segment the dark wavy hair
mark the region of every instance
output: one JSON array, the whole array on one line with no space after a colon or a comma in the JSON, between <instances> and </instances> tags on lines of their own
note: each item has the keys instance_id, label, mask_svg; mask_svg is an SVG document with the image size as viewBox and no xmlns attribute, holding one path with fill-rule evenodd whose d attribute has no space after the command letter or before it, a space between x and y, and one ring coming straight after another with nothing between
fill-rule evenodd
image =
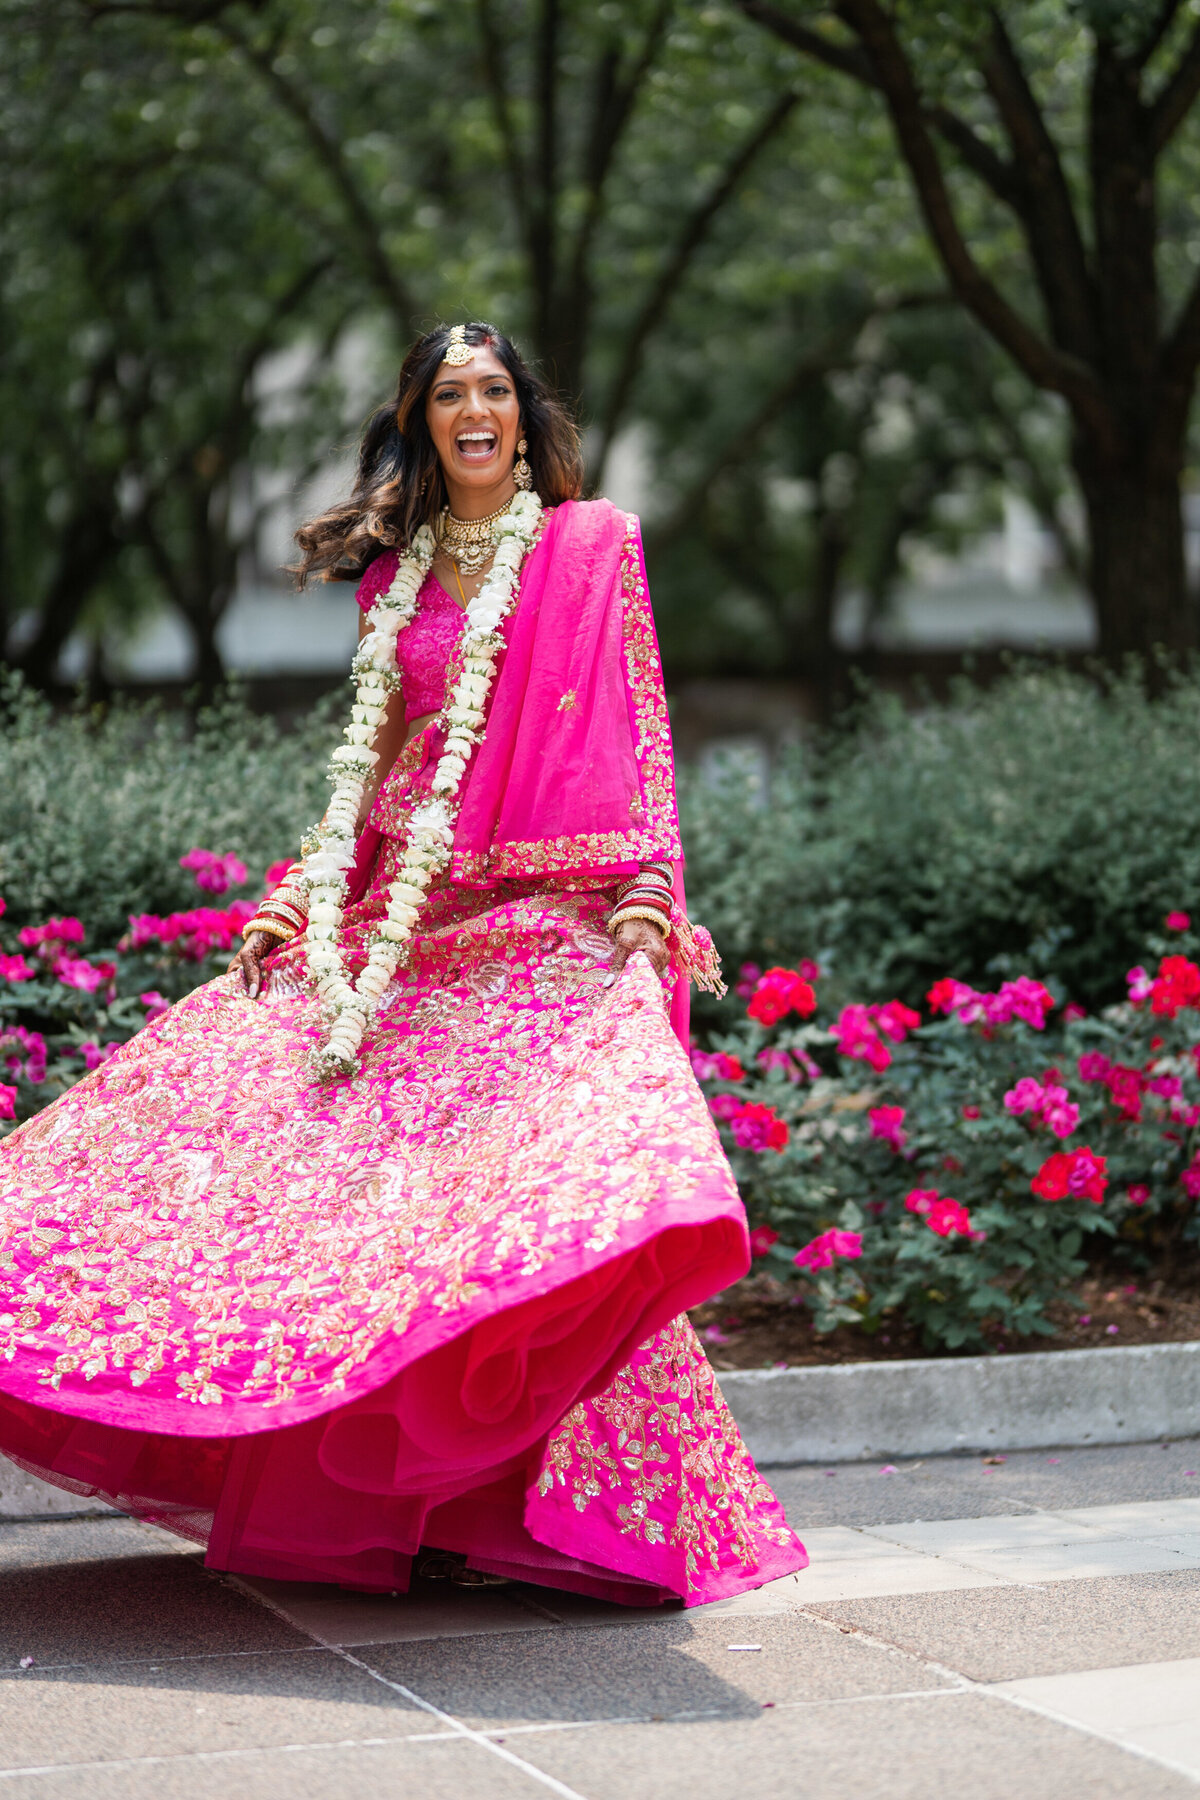
<instances>
[{"instance_id":1,"label":"dark wavy hair","mask_svg":"<svg viewBox=\"0 0 1200 1800\"><path fill-rule=\"evenodd\" d=\"M360 442L356 477L350 497L302 525L295 534L302 556L293 569L301 585L314 573L324 580L356 579L383 548L408 544L422 523L432 523L448 500L441 468L425 416L426 398L448 347L451 327L442 324L419 339L409 351L401 368L394 397L376 410L366 424ZM467 344L491 348L513 379L536 492L547 507L580 496L583 470L578 431L566 408L543 378L525 362L509 338L484 322L471 322L464 327Z\"/></svg>"}]
</instances>

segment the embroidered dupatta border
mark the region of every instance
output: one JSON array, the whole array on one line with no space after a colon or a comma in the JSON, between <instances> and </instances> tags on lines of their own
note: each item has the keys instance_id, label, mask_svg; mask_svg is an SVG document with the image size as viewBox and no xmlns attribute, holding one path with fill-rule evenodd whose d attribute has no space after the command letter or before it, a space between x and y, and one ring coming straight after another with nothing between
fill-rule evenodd
<instances>
[{"instance_id":1,"label":"embroidered dupatta border","mask_svg":"<svg viewBox=\"0 0 1200 1800\"><path fill-rule=\"evenodd\" d=\"M454 854L451 879L471 884L533 876L605 871L615 873L650 860L682 860L676 811L670 727L660 657L643 563L639 520L626 513L626 532L621 550L622 650L640 790L630 798L630 813L641 825L631 831L577 834L493 845L486 853Z\"/></svg>"}]
</instances>

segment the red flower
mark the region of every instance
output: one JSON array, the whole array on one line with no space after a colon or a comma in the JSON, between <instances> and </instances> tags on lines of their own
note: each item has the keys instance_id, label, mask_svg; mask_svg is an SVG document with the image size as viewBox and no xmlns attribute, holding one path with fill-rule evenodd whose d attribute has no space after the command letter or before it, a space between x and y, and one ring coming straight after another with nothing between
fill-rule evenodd
<instances>
[{"instance_id":1,"label":"red flower","mask_svg":"<svg viewBox=\"0 0 1200 1800\"><path fill-rule=\"evenodd\" d=\"M779 1234L768 1226L760 1226L751 1231L749 1238L751 1252L754 1257L760 1257L768 1253L775 1243L779 1242Z\"/></svg>"},{"instance_id":2,"label":"red flower","mask_svg":"<svg viewBox=\"0 0 1200 1800\"><path fill-rule=\"evenodd\" d=\"M747 1008L748 1015L765 1026L771 1026L793 1009L803 1017L809 1016L816 1010L817 1000L812 986L796 971L778 967L770 969L760 978Z\"/></svg>"},{"instance_id":3,"label":"red flower","mask_svg":"<svg viewBox=\"0 0 1200 1800\"><path fill-rule=\"evenodd\" d=\"M981 1115L980 1105L968 1103L961 1106L961 1116L966 1120L977 1120Z\"/></svg>"},{"instance_id":4,"label":"red flower","mask_svg":"<svg viewBox=\"0 0 1200 1800\"><path fill-rule=\"evenodd\" d=\"M1056 1152L1047 1159L1032 1180L1031 1187L1034 1194L1047 1201L1057 1201L1067 1198L1085 1198L1097 1205L1102 1204L1107 1183L1106 1160L1085 1146L1077 1150Z\"/></svg>"},{"instance_id":5,"label":"red flower","mask_svg":"<svg viewBox=\"0 0 1200 1800\"><path fill-rule=\"evenodd\" d=\"M1110 1069L1104 1079L1122 1118L1128 1121L1136 1121L1141 1118L1142 1110L1141 1096L1146 1085L1142 1072L1131 1066L1117 1064Z\"/></svg>"},{"instance_id":6,"label":"red flower","mask_svg":"<svg viewBox=\"0 0 1200 1800\"><path fill-rule=\"evenodd\" d=\"M1127 1200L1132 1206L1140 1207L1146 1204L1150 1197L1150 1188L1144 1184L1133 1184L1127 1190Z\"/></svg>"},{"instance_id":7,"label":"red flower","mask_svg":"<svg viewBox=\"0 0 1200 1800\"><path fill-rule=\"evenodd\" d=\"M1151 1011L1156 1015L1174 1018L1182 1008L1200 1006L1200 967L1179 954L1161 959L1158 974L1150 988Z\"/></svg>"},{"instance_id":8,"label":"red flower","mask_svg":"<svg viewBox=\"0 0 1200 1800\"><path fill-rule=\"evenodd\" d=\"M921 1023L920 1015L896 999L881 1005L872 1006L868 1010L879 1031L894 1042L902 1042L909 1031L917 1029Z\"/></svg>"},{"instance_id":9,"label":"red flower","mask_svg":"<svg viewBox=\"0 0 1200 1800\"><path fill-rule=\"evenodd\" d=\"M736 1081L744 1079L745 1071L737 1058L723 1052L706 1053L693 1048L689 1053L692 1068L698 1080L717 1079Z\"/></svg>"}]
</instances>

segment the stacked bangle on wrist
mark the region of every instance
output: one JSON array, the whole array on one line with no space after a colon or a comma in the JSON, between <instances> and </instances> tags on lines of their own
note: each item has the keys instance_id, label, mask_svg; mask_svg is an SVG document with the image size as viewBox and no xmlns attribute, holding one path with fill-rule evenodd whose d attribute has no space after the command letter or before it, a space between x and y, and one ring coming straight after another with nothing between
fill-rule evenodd
<instances>
[{"instance_id":1,"label":"stacked bangle on wrist","mask_svg":"<svg viewBox=\"0 0 1200 1800\"><path fill-rule=\"evenodd\" d=\"M297 928L268 917L258 916L248 922L242 933L244 943L248 943L255 933L263 933L286 941L297 935Z\"/></svg>"},{"instance_id":2,"label":"stacked bangle on wrist","mask_svg":"<svg viewBox=\"0 0 1200 1800\"><path fill-rule=\"evenodd\" d=\"M608 929L613 935L621 924L629 920L639 919L654 924L665 938L669 930L672 906L672 876L669 868L662 864L646 864L635 875L625 878L617 887L617 904L609 920Z\"/></svg>"},{"instance_id":3,"label":"stacked bangle on wrist","mask_svg":"<svg viewBox=\"0 0 1200 1800\"><path fill-rule=\"evenodd\" d=\"M621 925L629 921L642 920L654 925L665 939L669 929L669 917L656 907L631 905L618 907L611 916L608 922L608 931L613 937Z\"/></svg>"}]
</instances>

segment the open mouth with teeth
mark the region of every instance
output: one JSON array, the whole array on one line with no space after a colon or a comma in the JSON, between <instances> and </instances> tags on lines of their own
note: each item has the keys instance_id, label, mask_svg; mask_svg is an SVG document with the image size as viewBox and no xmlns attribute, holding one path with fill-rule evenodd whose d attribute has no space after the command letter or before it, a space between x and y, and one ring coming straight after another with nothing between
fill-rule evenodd
<instances>
[{"instance_id":1,"label":"open mouth with teeth","mask_svg":"<svg viewBox=\"0 0 1200 1800\"><path fill-rule=\"evenodd\" d=\"M456 451L461 461L470 464L483 464L489 461L498 451L498 439L495 432L484 430L459 433L455 440Z\"/></svg>"}]
</instances>

